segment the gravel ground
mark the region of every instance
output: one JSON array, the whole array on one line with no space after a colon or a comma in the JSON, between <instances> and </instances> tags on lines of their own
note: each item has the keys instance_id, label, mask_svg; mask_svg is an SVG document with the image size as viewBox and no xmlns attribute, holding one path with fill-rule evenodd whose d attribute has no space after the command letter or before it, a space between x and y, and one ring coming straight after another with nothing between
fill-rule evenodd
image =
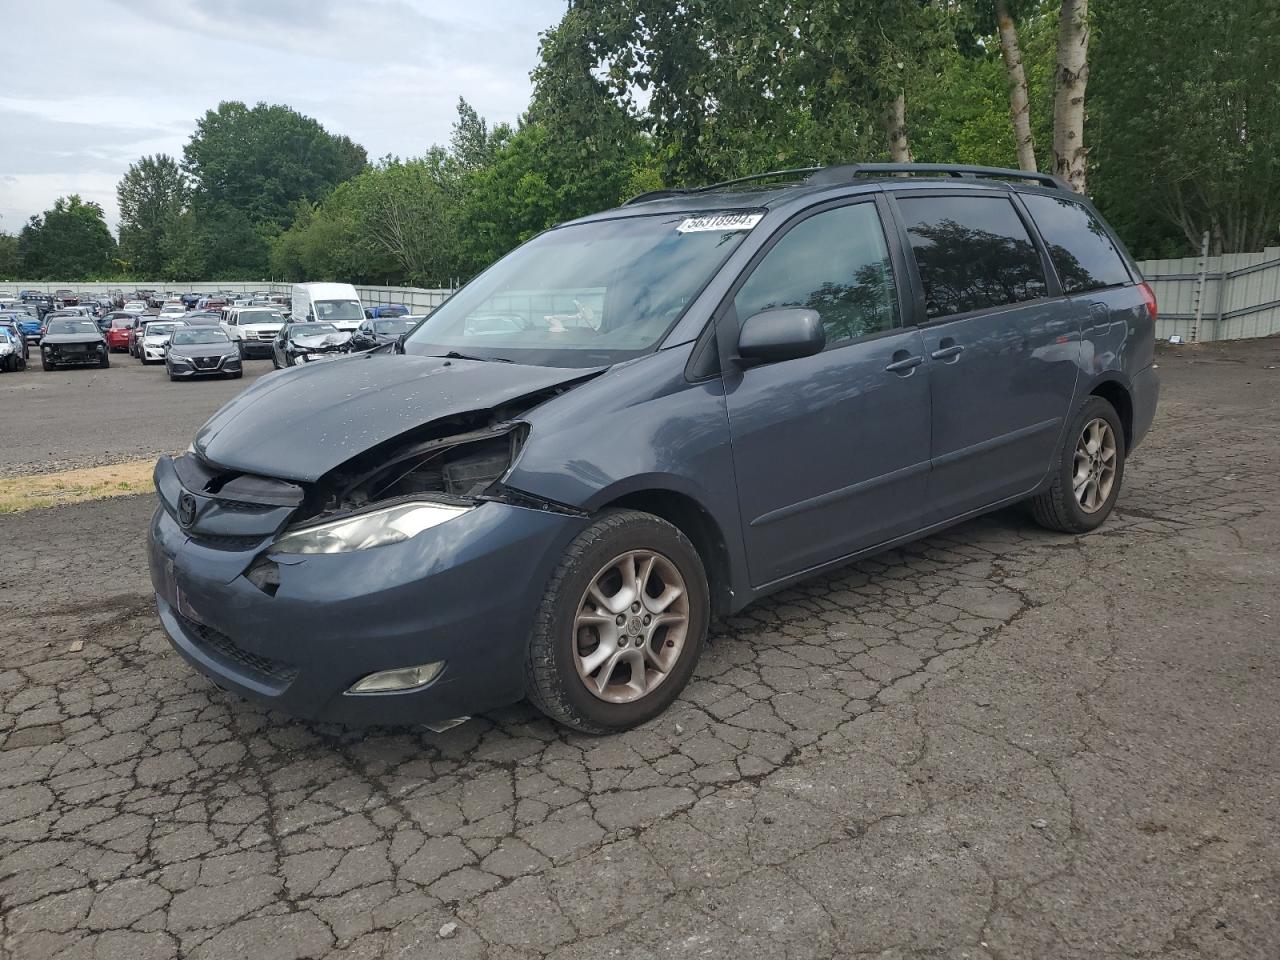
<instances>
[{"instance_id":1,"label":"gravel ground","mask_svg":"<svg viewBox=\"0 0 1280 960\"><path fill-rule=\"evenodd\" d=\"M1028 958L1258 958L1280 957L1280 669L1276 655L1279 598L1280 342L1266 341L1162 355L1166 394L1155 429L1130 465L1119 511L1099 534L1081 538L1048 534L1008 511L802 585L718 624L697 676L675 708L645 729L603 740L570 735L520 706L439 734L410 730L349 731L288 721L218 691L171 653L153 615L142 554L148 499L125 498L0 518L0 603L7 629L0 661L0 954L14 958L537 958Z\"/></svg>"},{"instance_id":2,"label":"gravel ground","mask_svg":"<svg viewBox=\"0 0 1280 960\"><path fill-rule=\"evenodd\" d=\"M185 449L202 423L229 399L272 368L270 360L249 360L244 363L245 376L239 380L204 379L192 382L169 382L163 365L144 365L126 354L114 353L109 369L69 368L46 372L40 369L38 353L34 352L26 371L0 374L0 410L4 410L4 442L0 444L0 477L118 463Z\"/></svg>"}]
</instances>

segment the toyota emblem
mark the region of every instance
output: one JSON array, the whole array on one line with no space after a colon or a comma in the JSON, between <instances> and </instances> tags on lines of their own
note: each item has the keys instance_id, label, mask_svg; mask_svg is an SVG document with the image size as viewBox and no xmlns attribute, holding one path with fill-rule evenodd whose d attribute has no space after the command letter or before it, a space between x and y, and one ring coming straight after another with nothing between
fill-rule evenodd
<instances>
[{"instance_id":1,"label":"toyota emblem","mask_svg":"<svg viewBox=\"0 0 1280 960\"><path fill-rule=\"evenodd\" d=\"M195 497L188 493L183 493L180 497L178 505L178 520L181 526L186 527L190 527L196 518L197 508Z\"/></svg>"}]
</instances>

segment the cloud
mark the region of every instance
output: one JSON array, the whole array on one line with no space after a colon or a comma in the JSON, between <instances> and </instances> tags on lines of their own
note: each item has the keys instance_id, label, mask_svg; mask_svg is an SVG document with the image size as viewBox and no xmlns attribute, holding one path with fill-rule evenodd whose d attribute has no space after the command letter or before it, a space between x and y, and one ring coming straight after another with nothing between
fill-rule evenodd
<instances>
[{"instance_id":1,"label":"cloud","mask_svg":"<svg viewBox=\"0 0 1280 960\"><path fill-rule=\"evenodd\" d=\"M566 7L566 0L460 0L451 4L421 0L77 0L74 17L58 4L13 4L5 13L6 35L27 38L36 48L75 51L7 72L0 94L0 229L12 231L66 193L77 192L102 204L115 227L114 185L130 163L143 154L166 151L178 157L198 118L225 99L288 104L364 145L372 157L421 155L431 144L447 142L459 95L464 97L492 122L513 122L527 105L540 32L556 24ZM78 55L92 48L103 55Z\"/></svg>"}]
</instances>

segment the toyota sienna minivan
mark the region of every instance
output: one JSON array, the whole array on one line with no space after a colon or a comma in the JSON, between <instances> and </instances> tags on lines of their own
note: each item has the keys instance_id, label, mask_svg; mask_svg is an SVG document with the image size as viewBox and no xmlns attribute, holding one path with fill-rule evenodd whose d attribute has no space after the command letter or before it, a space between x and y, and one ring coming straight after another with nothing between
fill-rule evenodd
<instances>
[{"instance_id":1,"label":"toyota sienna minivan","mask_svg":"<svg viewBox=\"0 0 1280 960\"><path fill-rule=\"evenodd\" d=\"M187 454L159 460L154 474L160 502L150 529L150 567L162 622L179 653L221 687L301 717L351 724L441 722L526 698L560 723L596 734L626 729L656 716L682 692L702 651L710 621L809 575L1021 501L1044 527L1080 535L1104 523L1121 491L1126 460L1152 423L1159 388L1153 360L1156 302L1133 262L1090 204L1050 176L1009 170L923 165L853 165L779 173L698 189L658 191L542 233L494 264L396 343L361 355L269 374L230 402L201 428Z\"/></svg>"}]
</instances>

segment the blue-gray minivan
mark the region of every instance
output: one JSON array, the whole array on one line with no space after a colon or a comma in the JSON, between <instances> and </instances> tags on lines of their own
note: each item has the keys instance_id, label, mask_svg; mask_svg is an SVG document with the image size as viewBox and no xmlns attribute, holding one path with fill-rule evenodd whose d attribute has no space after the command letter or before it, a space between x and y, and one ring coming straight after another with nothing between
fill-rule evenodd
<instances>
[{"instance_id":1,"label":"blue-gray minivan","mask_svg":"<svg viewBox=\"0 0 1280 960\"><path fill-rule=\"evenodd\" d=\"M815 573L1023 500L1046 528L1084 534L1103 523L1119 497L1126 461L1152 422L1159 389L1154 362L1155 299L1122 245L1088 202L1051 177L1017 171L914 164L842 166L772 174L707 188L659 191L542 233L495 263L397 342L359 355L269 374L230 402L202 427L188 453L156 464L159 504L150 529L150 565L161 620L178 653L221 687L301 717L353 724L434 722L528 699L556 721L602 734L650 720L677 697L695 668L711 619Z\"/></svg>"}]
</instances>

